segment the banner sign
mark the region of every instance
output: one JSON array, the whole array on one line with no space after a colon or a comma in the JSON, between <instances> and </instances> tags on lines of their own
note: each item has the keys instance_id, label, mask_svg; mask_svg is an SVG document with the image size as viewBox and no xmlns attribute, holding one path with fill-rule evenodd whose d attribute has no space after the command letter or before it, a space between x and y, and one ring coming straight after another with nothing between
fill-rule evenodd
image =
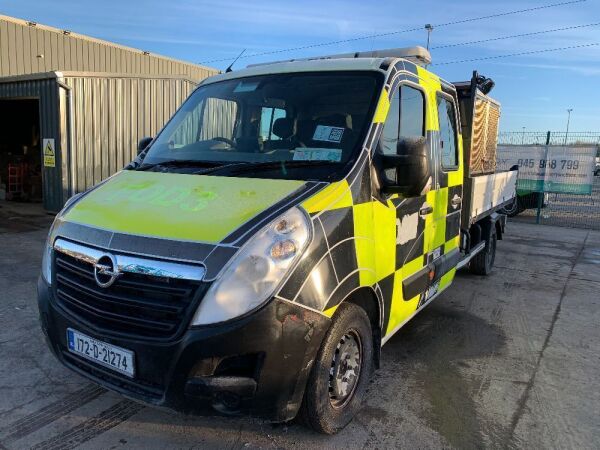
<instances>
[{"instance_id":1,"label":"banner sign","mask_svg":"<svg viewBox=\"0 0 600 450\"><path fill-rule=\"evenodd\" d=\"M497 170L506 170L515 165L519 166L517 189L536 192L564 193L592 195L593 177L597 147L542 146L499 146L497 154Z\"/></svg>"}]
</instances>

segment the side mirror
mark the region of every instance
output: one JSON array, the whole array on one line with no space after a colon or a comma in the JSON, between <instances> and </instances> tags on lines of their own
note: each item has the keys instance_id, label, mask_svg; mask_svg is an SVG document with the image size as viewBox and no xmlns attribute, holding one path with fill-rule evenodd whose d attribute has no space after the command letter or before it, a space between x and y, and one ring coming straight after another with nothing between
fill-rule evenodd
<instances>
[{"instance_id":1,"label":"side mirror","mask_svg":"<svg viewBox=\"0 0 600 450\"><path fill-rule=\"evenodd\" d=\"M153 138L151 137L145 137L141 139L138 144L137 153L138 155L147 148L150 143L152 142Z\"/></svg>"},{"instance_id":2,"label":"side mirror","mask_svg":"<svg viewBox=\"0 0 600 450\"><path fill-rule=\"evenodd\" d=\"M383 175L383 191L387 193L394 193L401 194L406 197L414 197L422 195L431 178L431 170L429 152L426 139L423 136L418 138L402 138L397 142L397 155L382 155Z\"/></svg>"}]
</instances>

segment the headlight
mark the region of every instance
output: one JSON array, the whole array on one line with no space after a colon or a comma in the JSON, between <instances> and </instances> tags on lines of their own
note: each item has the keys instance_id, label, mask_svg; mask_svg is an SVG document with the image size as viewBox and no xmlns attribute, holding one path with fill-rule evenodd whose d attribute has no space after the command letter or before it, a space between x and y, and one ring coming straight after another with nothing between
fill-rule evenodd
<instances>
[{"instance_id":1,"label":"headlight","mask_svg":"<svg viewBox=\"0 0 600 450\"><path fill-rule=\"evenodd\" d=\"M42 261L42 266L41 273L43 278L49 286L52 284L52 260L53 250L52 246L53 232L55 225L58 219L58 215L57 218L53 222L48 234L45 244L43 252Z\"/></svg>"},{"instance_id":2,"label":"headlight","mask_svg":"<svg viewBox=\"0 0 600 450\"><path fill-rule=\"evenodd\" d=\"M47 239L46 241L42 258L42 266L41 273L43 278L49 286L52 284L52 262L53 250L52 246L53 242L53 234L55 226L62 216L82 197L84 193L78 193L68 199L63 208L56 216L50 228Z\"/></svg>"},{"instance_id":3,"label":"headlight","mask_svg":"<svg viewBox=\"0 0 600 450\"><path fill-rule=\"evenodd\" d=\"M192 325L203 325L221 322L240 316L260 306L269 299L301 256L309 242L311 234L311 222L304 212L296 207L291 209L264 228L249 240L228 263L219 277L207 292L193 318Z\"/></svg>"}]
</instances>

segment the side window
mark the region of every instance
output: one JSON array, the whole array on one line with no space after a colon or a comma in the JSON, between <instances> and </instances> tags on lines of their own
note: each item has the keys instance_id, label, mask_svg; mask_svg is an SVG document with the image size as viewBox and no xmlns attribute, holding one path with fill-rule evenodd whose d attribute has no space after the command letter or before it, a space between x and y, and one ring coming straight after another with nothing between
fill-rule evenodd
<instances>
[{"instance_id":1,"label":"side window","mask_svg":"<svg viewBox=\"0 0 600 450\"><path fill-rule=\"evenodd\" d=\"M400 100L401 104L400 119L400 137L420 137L425 136L424 129L424 112L425 102L423 93L419 90L409 86L403 85L400 90Z\"/></svg>"},{"instance_id":2,"label":"side window","mask_svg":"<svg viewBox=\"0 0 600 450\"><path fill-rule=\"evenodd\" d=\"M260 121L260 137L263 142L269 140L280 140L280 138L273 133L273 124L277 119L286 117L286 112L284 109L267 107L262 107Z\"/></svg>"},{"instance_id":3,"label":"side window","mask_svg":"<svg viewBox=\"0 0 600 450\"><path fill-rule=\"evenodd\" d=\"M456 121L454 102L451 101L439 95L437 98L440 135L441 163L443 169L456 169L458 166L458 153L457 144Z\"/></svg>"},{"instance_id":4,"label":"side window","mask_svg":"<svg viewBox=\"0 0 600 450\"><path fill-rule=\"evenodd\" d=\"M384 126L380 140L381 149L384 154L396 154L396 150L399 133L400 102L399 89L393 96Z\"/></svg>"},{"instance_id":5,"label":"side window","mask_svg":"<svg viewBox=\"0 0 600 450\"><path fill-rule=\"evenodd\" d=\"M421 137L425 135L424 122L425 101L423 93L419 90L409 86L403 85L396 92L392 99L382 134L381 141L381 148L384 154L395 154L397 145L399 138L414 137Z\"/></svg>"}]
</instances>

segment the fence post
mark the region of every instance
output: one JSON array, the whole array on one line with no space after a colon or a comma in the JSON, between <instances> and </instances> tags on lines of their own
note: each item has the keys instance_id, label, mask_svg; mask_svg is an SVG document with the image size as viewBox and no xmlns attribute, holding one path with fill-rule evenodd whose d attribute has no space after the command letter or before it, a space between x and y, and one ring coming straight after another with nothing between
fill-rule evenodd
<instances>
[{"instance_id":1,"label":"fence post","mask_svg":"<svg viewBox=\"0 0 600 450\"><path fill-rule=\"evenodd\" d=\"M548 158L548 147L550 143L551 133L552 132L548 131L546 137L545 155L544 176L544 180L542 180L542 191L538 195L536 220L536 224L540 224L541 210L543 206L544 191L545 183L545 171L547 170Z\"/></svg>"}]
</instances>

